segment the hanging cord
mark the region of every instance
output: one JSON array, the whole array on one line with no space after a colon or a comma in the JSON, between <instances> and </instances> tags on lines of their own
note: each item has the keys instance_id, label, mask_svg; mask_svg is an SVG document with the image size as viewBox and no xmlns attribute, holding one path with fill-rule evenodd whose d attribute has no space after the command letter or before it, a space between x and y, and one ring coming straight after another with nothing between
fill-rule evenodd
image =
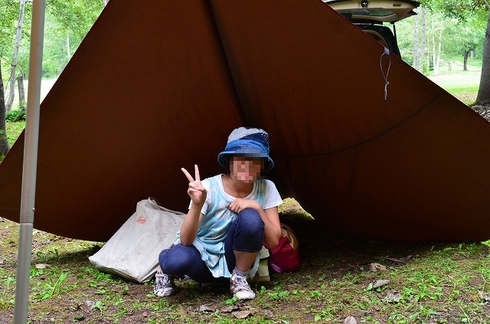
<instances>
[{"instance_id":1,"label":"hanging cord","mask_svg":"<svg viewBox=\"0 0 490 324\"><path fill-rule=\"evenodd\" d=\"M380 67L383 78L385 82L384 89L384 99L387 100L388 91L388 87L389 83L388 78L391 66L391 58L389 49L385 47L383 52L380 57ZM386 55L388 58L388 65L386 73L385 72L383 68L383 57Z\"/></svg>"}]
</instances>

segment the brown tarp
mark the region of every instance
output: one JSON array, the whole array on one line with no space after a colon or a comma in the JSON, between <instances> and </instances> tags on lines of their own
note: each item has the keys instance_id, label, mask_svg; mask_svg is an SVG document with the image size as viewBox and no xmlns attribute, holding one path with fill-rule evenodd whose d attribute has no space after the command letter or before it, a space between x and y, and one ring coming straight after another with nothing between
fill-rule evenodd
<instances>
[{"instance_id":1,"label":"brown tarp","mask_svg":"<svg viewBox=\"0 0 490 324\"><path fill-rule=\"evenodd\" d=\"M386 239L409 240L482 240L490 238L490 124L393 54L390 66L381 46L319 0L216 0L212 1L150 0L117 0L109 3L41 105L40 133L35 221L36 228L69 237L103 241L108 239L133 212L138 201L152 195L168 208L185 211L188 205L187 182L180 169L198 163L203 177L221 172L216 159L231 129L243 125L261 127L269 132L276 167L270 175L284 197L294 197L321 223L330 229ZM23 143L22 135L0 166L0 215L15 221L19 220ZM383 73L388 75L388 95L385 101Z\"/></svg>"}]
</instances>

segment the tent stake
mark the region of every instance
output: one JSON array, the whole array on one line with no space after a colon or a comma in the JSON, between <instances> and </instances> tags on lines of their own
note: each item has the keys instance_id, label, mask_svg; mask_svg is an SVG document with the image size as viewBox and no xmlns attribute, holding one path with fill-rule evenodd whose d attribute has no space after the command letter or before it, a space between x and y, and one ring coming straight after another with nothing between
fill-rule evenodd
<instances>
[{"instance_id":1,"label":"tent stake","mask_svg":"<svg viewBox=\"0 0 490 324\"><path fill-rule=\"evenodd\" d=\"M40 90L42 71L42 60L44 29L45 7L45 0L33 0L29 73L28 98L26 116L25 141L24 152L20 215L20 225L16 287L14 322L16 324L23 324L27 323L29 292L30 269L31 263L32 241L34 214L37 162L39 126Z\"/></svg>"}]
</instances>

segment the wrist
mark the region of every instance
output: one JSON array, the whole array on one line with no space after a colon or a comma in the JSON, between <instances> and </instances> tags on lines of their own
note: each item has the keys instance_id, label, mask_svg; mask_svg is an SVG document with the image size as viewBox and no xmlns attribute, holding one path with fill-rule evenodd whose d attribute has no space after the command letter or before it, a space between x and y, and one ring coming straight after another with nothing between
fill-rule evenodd
<instances>
[{"instance_id":1,"label":"wrist","mask_svg":"<svg viewBox=\"0 0 490 324\"><path fill-rule=\"evenodd\" d=\"M200 203L195 203L193 200L190 207L190 209L196 210L200 212L200 211L202 208L204 204L204 202Z\"/></svg>"}]
</instances>

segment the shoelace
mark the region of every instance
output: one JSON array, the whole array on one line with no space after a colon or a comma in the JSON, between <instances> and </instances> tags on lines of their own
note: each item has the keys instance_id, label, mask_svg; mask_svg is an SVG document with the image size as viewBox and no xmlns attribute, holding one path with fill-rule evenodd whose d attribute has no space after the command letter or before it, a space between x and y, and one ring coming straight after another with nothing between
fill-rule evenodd
<instances>
[{"instance_id":1,"label":"shoelace","mask_svg":"<svg viewBox=\"0 0 490 324\"><path fill-rule=\"evenodd\" d=\"M158 274L157 272L156 277L156 287L157 289L164 288L168 286L171 286L171 281L169 276L164 274Z\"/></svg>"},{"instance_id":2,"label":"shoelace","mask_svg":"<svg viewBox=\"0 0 490 324\"><path fill-rule=\"evenodd\" d=\"M246 290L250 290L250 288L247 281L245 276L235 275L234 280L236 284L236 285L235 289L239 291Z\"/></svg>"}]
</instances>

